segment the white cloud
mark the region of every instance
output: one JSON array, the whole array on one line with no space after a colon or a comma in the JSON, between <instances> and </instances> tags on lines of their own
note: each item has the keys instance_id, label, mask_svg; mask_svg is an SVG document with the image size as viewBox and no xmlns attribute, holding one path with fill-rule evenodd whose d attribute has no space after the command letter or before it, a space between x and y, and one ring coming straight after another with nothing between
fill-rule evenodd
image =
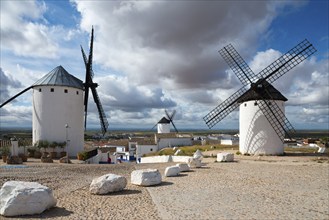
<instances>
[{"instance_id":1,"label":"white cloud","mask_svg":"<svg viewBox=\"0 0 329 220\"><path fill-rule=\"evenodd\" d=\"M136 112L154 108L168 108L176 106L175 102L169 98L165 96L164 92L159 88L155 88L153 89L146 86L141 86L135 83L130 81L127 77L122 77L106 76L108 77L96 78L95 81L98 81L100 86L97 89L102 98L102 100L105 106L109 106L110 109L117 109L129 112L133 111Z\"/></svg>"},{"instance_id":2,"label":"white cloud","mask_svg":"<svg viewBox=\"0 0 329 220\"><path fill-rule=\"evenodd\" d=\"M2 49L10 50L17 55L28 57L42 57L55 58L57 55L58 47L52 39L51 32L47 26L43 24L43 19L42 15L46 12L46 7L45 3L37 1L21 1L18 3L14 1L1 1L1 45Z\"/></svg>"}]
</instances>

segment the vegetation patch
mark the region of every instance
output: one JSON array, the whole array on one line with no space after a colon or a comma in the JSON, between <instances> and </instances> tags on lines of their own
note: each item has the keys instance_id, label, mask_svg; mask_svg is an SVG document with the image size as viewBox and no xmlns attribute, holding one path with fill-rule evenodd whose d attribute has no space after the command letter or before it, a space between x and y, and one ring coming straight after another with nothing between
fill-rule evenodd
<instances>
[{"instance_id":1,"label":"vegetation patch","mask_svg":"<svg viewBox=\"0 0 329 220\"><path fill-rule=\"evenodd\" d=\"M187 146L177 147L174 151L174 148L164 148L157 152L153 152L145 155L146 156L153 156L170 155L174 155L177 150L179 149L182 151L178 154L181 156L193 156L194 152L198 150L203 151L201 152L216 150L224 150L222 151L229 150L236 150L238 149L238 145L233 145L235 146L229 145L203 145L205 146L198 145L195 145L191 146Z\"/></svg>"}]
</instances>

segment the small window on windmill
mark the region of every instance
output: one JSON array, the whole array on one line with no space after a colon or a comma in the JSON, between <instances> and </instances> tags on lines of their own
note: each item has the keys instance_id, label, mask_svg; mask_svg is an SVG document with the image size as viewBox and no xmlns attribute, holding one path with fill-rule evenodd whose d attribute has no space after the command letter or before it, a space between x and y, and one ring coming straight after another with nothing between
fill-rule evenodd
<instances>
[{"instance_id":1,"label":"small window on windmill","mask_svg":"<svg viewBox=\"0 0 329 220\"><path fill-rule=\"evenodd\" d=\"M64 89L64 93L68 93L68 90L66 89Z\"/></svg>"},{"instance_id":2,"label":"small window on windmill","mask_svg":"<svg viewBox=\"0 0 329 220\"><path fill-rule=\"evenodd\" d=\"M54 92L54 88L52 88L51 87L50 92Z\"/></svg>"},{"instance_id":3,"label":"small window on windmill","mask_svg":"<svg viewBox=\"0 0 329 220\"><path fill-rule=\"evenodd\" d=\"M42 91L40 87L39 90L40 93Z\"/></svg>"},{"instance_id":4,"label":"small window on windmill","mask_svg":"<svg viewBox=\"0 0 329 220\"><path fill-rule=\"evenodd\" d=\"M79 95L79 91L76 91L76 94Z\"/></svg>"},{"instance_id":5,"label":"small window on windmill","mask_svg":"<svg viewBox=\"0 0 329 220\"><path fill-rule=\"evenodd\" d=\"M255 100L254 105L255 106L259 105L258 104Z\"/></svg>"},{"instance_id":6,"label":"small window on windmill","mask_svg":"<svg viewBox=\"0 0 329 220\"><path fill-rule=\"evenodd\" d=\"M151 151L153 151L152 147L150 150Z\"/></svg>"},{"instance_id":7,"label":"small window on windmill","mask_svg":"<svg viewBox=\"0 0 329 220\"><path fill-rule=\"evenodd\" d=\"M245 108L247 105L247 103L244 103Z\"/></svg>"}]
</instances>

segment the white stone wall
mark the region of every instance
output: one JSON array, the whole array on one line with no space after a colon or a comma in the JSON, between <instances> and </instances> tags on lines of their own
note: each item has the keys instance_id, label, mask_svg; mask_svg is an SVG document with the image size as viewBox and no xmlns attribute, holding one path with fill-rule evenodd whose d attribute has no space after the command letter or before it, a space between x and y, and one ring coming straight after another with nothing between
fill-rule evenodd
<instances>
[{"instance_id":1,"label":"white stone wall","mask_svg":"<svg viewBox=\"0 0 329 220\"><path fill-rule=\"evenodd\" d=\"M67 149L65 149L69 154L69 156L76 156L78 152L83 151L84 137L84 115L83 94L83 90L75 88L62 86L37 86L33 88L33 110L32 108L33 115L32 117L33 143L39 140L43 140L61 142L66 141L66 129L70 141ZM68 129L64 128L66 124L70 125ZM52 87L55 92L50 92ZM40 88L42 92L38 92ZM67 89L67 93L63 92Z\"/></svg>"},{"instance_id":2,"label":"white stone wall","mask_svg":"<svg viewBox=\"0 0 329 220\"><path fill-rule=\"evenodd\" d=\"M188 163L190 159L194 158L190 156L171 156L172 158L172 162L175 162Z\"/></svg>"},{"instance_id":3,"label":"white stone wall","mask_svg":"<svg viewBox=\"0 0 329 220\"><path fill-rule=\"evenodd\" d=\"M158 146L156 145L141 145L137 144L136 147L136 157L139 158L143 156L144 154L148 154L149 153L158 151Z\"/></svg>"},{"instance_id":4,"label":"white stone wall","mask_svg":"<svg viewBox=\"0 0 329 220\"><path fill-rule=\"evenodd\" d=\"M239 128L240 132L239 147L239 151L243 154L247 153L252 154L278 155L283 154L284 150L283 142L284 138L284 133L283 129L280 139L279 137L271 125L263 114L258 105L254 105L255 101L248 101L240 104L240 117ZM282 111L284 112L284 101L275 101ZM285 119L281 118L280 120L282 121Z\"/></svg>"},{"instance_id":5,"label":"white stone wall","mask_svg":"<svg viewBox=\"0 0 329 220\"><path fill-rule=\"evenodd\" d=\"M146 157L142 157L140 163L163 163L172 162L171 156L169 155L170 156L162 155L164 156L160 156Z\"/></svg>"},{"instance_id":6,"label":"white stone wall","mask_svg":"<svg viewBox=\"0 0 329 220\"><path fill-rule=\"evenodd\" d=\"M158 149L160 150L167 147L184 146L190 146L192 145L192 141L191 138L159 138L158 141Z\"/></svg>"}]
</instances>

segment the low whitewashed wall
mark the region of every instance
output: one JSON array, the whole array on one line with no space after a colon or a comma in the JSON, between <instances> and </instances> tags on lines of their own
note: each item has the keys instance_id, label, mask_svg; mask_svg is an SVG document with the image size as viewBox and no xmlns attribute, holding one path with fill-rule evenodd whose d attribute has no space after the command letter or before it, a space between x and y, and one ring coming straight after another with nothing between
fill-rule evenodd
<instances>
[{"instance_id":1,"label":"low whitewashed wall","mask_svg":"<svg viewBox=\"0 0 329 220\"><path fill-rule=\"evenodd\" d=\"M88 160L85 161L85 163L90 164L99 164L100 158L100 154L97 154L97 155L93 157L88 159Z\"/></svg>"},{"instance_id":2,"label":"low whitewashed wall","mask_svg":"<svg viewBox=\"0 0 329 220\"><path fill-rule=\"evenodd\" d=\"M141 157L140 163L163 163L172 162L172 156L168 155L170 156L161 156L145 157Z\"/></svg>"},{"instance_id":3,"label":"low whitewashed wall","mask_svg":"<svg viewBox=\"0 0 329 220\"><path fill-rule=\"evenodd\" d=\"M191 146L192 144L192 142L191 138L160 138L158 141L158 150L160 150L164 148L170 147L181 146Z\"/></svg>"},{"instance_id":4,"label":"low whitewashed wall","mask_svg":"<svg viewBox=\"0 0 329 220\"><path fill-rule=\"evenodd\" d=\"M193 157L189 156L172 156L172 162L177 162L188 163L188 159Z\"/></svg>"},{"instance_id":5,"label":"low whitewashed wall","mask_svg":"<svg viewBox=\"0 0 329 220\"><path fill-rule=\"evenodd\" d=\"M238 145L239 144L239 140L234 140L222 139L221 142L222 145Z\"/></svg>"},{"instance_id":6,"label":"low whitewashed wall","mask_svg":"<svg viewBox=\"0 0 329 220\"><path fill-rule=\"evenodd\" d=\"M103 153L99 151L98 153L99 159L99 161L103 162L107 162L108 160L108 153Z\"/></svg>"}]
</instances>

